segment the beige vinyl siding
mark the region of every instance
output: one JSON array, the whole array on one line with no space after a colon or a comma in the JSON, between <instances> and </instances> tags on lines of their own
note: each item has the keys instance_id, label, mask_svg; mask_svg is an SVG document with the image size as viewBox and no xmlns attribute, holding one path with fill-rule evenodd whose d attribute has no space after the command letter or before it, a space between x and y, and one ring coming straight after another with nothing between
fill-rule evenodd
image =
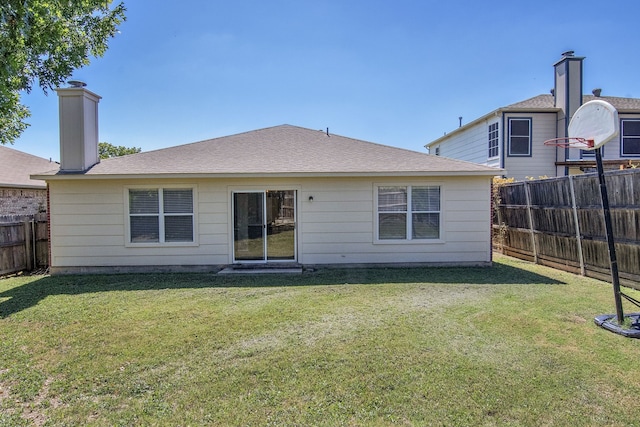
<instances>
[{"instance_id":1,"label":"beige vinyl siding","mask_svg":"<svg viewBox=\"0 0 640 427\"><path fill-rule=\"evenodd\" d=\"M620 132L619 136L610 141L603 146L604 148L603 159L611 160L614 159L632 159L634 162L638 160L638 156L621 156L622 148L621 144L622 132L622 125L620 122ZM628 119L640 120L640 115L636 114L629 114L619 113L619 120ZM595 159L595 156L590 157Z\"/></svg>"},{"instance_id":2,"label":"beige vinyl siding","mask_svg":"<svg viewBox=\"0 0 640 427\"><path fill-rule=\"evenodd\" d=\"M176 245L127 245L126 189L132 186L130 182L118 180L85 180L51 181L51 254L53 271L92 267L163 266L217 266L232 263L231 193L235 190L295 189L297 193L297 220L298 262L308 264L413 263L460 264L486 264L490 262L490 177L414 178L400 178L200 179L174 181L166 180L141 180L135 183L136 188L142 185L157 187L181 185L194 187L196 234L194 244ZM374 241L376 218L374 198L376 183L441 185L442 241L419 241L384 243Z\"/></svg>"},{"instance_id":3,"label":"beige vinyl siding","mask_svg":"<svg viewBox=\"0 0 640 427\"><path fill-rule=\"evenodd\" d=\"M126 266L202 265L226 264L228 240L226 226L226 208L221 216L219 212L220 207L215 204L207 205L206 201L215 195L204 186L202 192L198 186L194 199L199 203L204 199L203 206L206 210L202 214L200 205L196 205L196 244L143 247L135 247L127 246L126 225L128 214L125 209L125 199L128 183L123 181L81 181L56 181L50 183L51 217L51 267ZM199 184L193 181L141 181L135 185L161 186L178 184L187 186ZM218 194L225 194L223 190Z\"/></svg>"},{"instance_id":4,"label":"beige vinyl siding","mask_svg":"<svg viewBox=\"0 0 640 427\"><path fill-rule=\"evenodd\" d=\"M418 180L401 178L352 181L347 191L348 197L342 192L344 185L341 180L327 180L313 184L320 186L327 198L318 203L315 194L313 204L305 207L301 221L302 262L309 264L372 263L434 263L438 264L461 263L490 263L490 179L486 177L475 178L431 178ZM442 190L442 241L418 240L388 243L383 241L374 242L375 232L374 187L378 184L404 184L440 185ZM359 200L356 204L347 201ZM461 228L460 222L466 223Z\"/></svg>"},{"instance_id":5,"label":"beige vinyl siding","mask_svg":"<svg viewBox=\"0 0 640 427\"><path fill-rule=\"evenodd\" d=\"M531 156L505 156L504 166L507 172L507 176L515 178L517 180L523 180L529 177L536 178L543 176L551 177L556 175L556 169L555 165L556 157L556 148L553 146L548 146L544 145L544 141L556 137L556 114L544 113L511 113L505 115L505 127L508 127L508 118L532 118L532 126L531 133L532 137L531 146ZM505 134L505 144L508 144L508 134Z\"/></svg>"},{"instance_id":6,"label":"beige vinyl siding","mask_svg":"<svg viewBox=\"0 0 640 427\"><path fill-rule=\"evenodd\" d=\"M300 225L300 262L307 264L319 264L356 263L365 262L363 254L371 251L373 247L373 187L371 179L327 179L305 181L303 198L306 202L299 217ZM309 203L306 194L314 196L314 203Z\"/></svg>"}]
</instances>

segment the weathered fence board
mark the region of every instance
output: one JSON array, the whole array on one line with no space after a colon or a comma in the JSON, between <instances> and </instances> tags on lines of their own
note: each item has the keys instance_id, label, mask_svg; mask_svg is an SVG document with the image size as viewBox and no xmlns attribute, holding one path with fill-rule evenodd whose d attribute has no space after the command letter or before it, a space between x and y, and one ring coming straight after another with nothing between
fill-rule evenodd
<instances>
[{"instance_id":1,"label":"weathered fence board","mask_svg":"<svg viewBox=\"0 0 640 427\"><path fill-rule=\"evenodd\" d=\"M48 226L46 214L41 215L18 217L0 217L0 276L26 270L31 271L35 269L48 267Z\"/></svg>"},{"instance_id":2,"label":"weathered fence board","mask_svg":"<svg viewBox=\"0 0 640 427\"><path fill-rule=\"evenodd\" d=\"M605 280L610 280L609 257L601 203L598 178L595 174L504 184L498 189L494 217L494 245L497 250L509 255ZM619 270L622 283L640 289L640 170L631 170L607 172L606 177Z\"/></svg>"}]
</instances>

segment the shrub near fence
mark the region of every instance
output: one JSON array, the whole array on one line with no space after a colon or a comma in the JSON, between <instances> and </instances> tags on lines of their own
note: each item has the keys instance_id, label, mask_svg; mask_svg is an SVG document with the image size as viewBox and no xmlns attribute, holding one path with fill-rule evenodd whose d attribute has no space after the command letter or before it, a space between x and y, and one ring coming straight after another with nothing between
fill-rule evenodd
<instances>
[{"instance_id":1,"label":"shrub near fence","mask_svg":"<svg viewBox=\"0 0 640 427\"><path fill-rule=\"evenodd\" d=\"M21 271L31 271L36 269L48 267L48 225L46 213L27 216L0 216L0 276Z\"/></svg>"},{"instance_id":2,"label":"shrub near fence","mask_svg":"<svg viewBox=\"0 0 640 427\"><path fill-rule=\"evenodd\" d=\"M494 223L494 245L495 249L511 256L605 280L610 280L609 256L597 174L590 174L503 184L496 192ZM606 172L606 178L620 278L623 284L640 289L640 169Z\"/></svg>"}]
</instances>

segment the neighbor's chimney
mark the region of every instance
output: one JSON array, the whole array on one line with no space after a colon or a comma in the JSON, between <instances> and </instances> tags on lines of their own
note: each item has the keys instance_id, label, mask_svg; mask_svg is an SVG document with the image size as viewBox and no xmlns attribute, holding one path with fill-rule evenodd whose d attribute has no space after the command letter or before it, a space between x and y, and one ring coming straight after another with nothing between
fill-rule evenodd
<instances>
[{"instance_id":1,"label":"neighbor's chimney","mask_svg":"<svg viewBox=\"0 0 640 427\"><path fill-rule=\"evenodd\" d=\"M584 57L578 57L574 55L574 51L567 51L562 54L562 58L554 64L555 77L553 93L555 100L555 107L560 108L562 111L559 116L558 127L558 137L566 136L567 127L571 118L575 112L582 104L582 70Z\"/></svg>"},{"instance_id":2,"label":"neighbor's chimney","mask_svg":"<svg viewBox=\"0 0 640 427\"><path fill-rule=\"evenodd\" d=\"M69 81L71 87L56 89L59 99L60 143L60 170L64 172L84 172L99 162L98 143L98 104L101 97L85 88L86 84L78 81Z\"/></svg>"}]
</instances>

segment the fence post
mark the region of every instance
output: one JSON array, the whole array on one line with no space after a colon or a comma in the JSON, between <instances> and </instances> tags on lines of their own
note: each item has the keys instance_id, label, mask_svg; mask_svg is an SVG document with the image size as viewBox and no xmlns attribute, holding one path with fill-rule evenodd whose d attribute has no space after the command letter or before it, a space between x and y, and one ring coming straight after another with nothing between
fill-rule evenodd
<instances>
[{"instance_id":1,"label":"fence post","mask_svg":"<svg viewBox=\"0 0 640 427\"><path fill-rule=\"evenodd\" d=\"M24 247L26 270L31 272L33 269L32 243L32 231L30 226L32 222L28 221L23 221L24 239Z\"/></svg>"},{"instance_id":2,"label":"fence post","mask_svg":"<svg viewBox=\"0 0 640 427\"><path fill-rule=\"evenodd\" d=\"M576 237L578 255L580 266L580 271L582 276L585 276L585 271L584 258L582 248L582 243L580 226L577 211L577 206L574 185L574 176L570 175L568 177L569 181L570 193L571 196L572 210L574 221Z\"/></svg>"},{"instance_id":3,"label":"fence post","mask_svg":"<svg viewBox=\"0 0 640 427\"><path fill-rule=\"evenodd\" d=\"M37 230L36 226L35 217L34 218L30 220L30 225L32 240L32 250L33 268L34 270L38 268L39 264L38 262L37 249Z\"/></svg>"},{"instance_id":4,"label":"fence post","mask_svg":"<svg viewBox=\"0 0 640 427\"><path fill-rule=\"evenodd\" d=\"M527 213L529 221L530 227L530 231L532 248L534 257L534 261L537 265L538 261L537 247L535 240L535 227L531 210L532 206L531 201L530 188L528 182L524 180L525 194L527 206Z\"/></svg>"},{"instance_id":5,"label":"fence post","mask_svg":"<svg viewBox=\"0 0 640 427\"><path fill-rule=\"evenodd\" d=\"M497 220L498 232L499 243L501 252L504 253L504 236L502 232L502 218L500 206L502 197L500 193L505 186L499 186L494 182L492 180L492 206ZM493 214L492 217L492 239L494 234L493 231Z\"/></svg>"}]
</instances>

